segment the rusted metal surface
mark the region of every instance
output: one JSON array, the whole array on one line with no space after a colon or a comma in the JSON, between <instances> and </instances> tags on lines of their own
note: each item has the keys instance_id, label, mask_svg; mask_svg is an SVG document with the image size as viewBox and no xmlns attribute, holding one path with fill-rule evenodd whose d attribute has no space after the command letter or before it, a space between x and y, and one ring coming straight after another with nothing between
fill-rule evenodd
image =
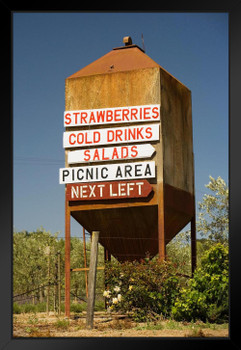
<instances>
[{"instance_id":1,"label":"rusted metal surface","mask_svg":"<svg viewBox=\"0 0 241 350\"><path fill-rule=\"evenodd\" d=\"M191 261L192 277L193 275L197 265L197 261L196 244L196 220L195 215L194 215L191 221Z\"/></svg>"},{"instance_id":2,"label":"rusted metal surface","mask_svg":"<svg viewBox=\"0 0 241 350\"><path fill-rule=\"evenodd\" d=\"M143 51L135 45L127 46L113 50L108 53L80 70L67 78L69 79L76 78L89 75L104 74L114 73L119 72L147 68L158 67L159 65L147 55L143 53Z\"/></svg>"},{"instance_id":3,"label":"rusted metal surface","mask_svg":"<svg viewBox=\"0 0 241 350\"><path fill-rule=\"evenodd\" d=\"M194 197L194 182L191 105L191 92L186 87L154 61L135 45L130 45L115 49L89 65L80 70L66 79L66 110L78 110L140 105L159 104L161 117L160 123L160 141L151 142L156 151L152 159L156 165L156 178L148 180L153 189L147 198L131 198L100 200L70 201L69 206L71 215L90 232L96 230L100 231L100 243L114 256L121 261L139 259L144 258L147 252L152 256L159 254L159 258L164 258L166 244L183 228L191 221L194 215L195 202ZM66 167L72 166L67 162L66 156ZM102 129L102 125L95 128Z\"/></svg>"},{"instance_id":4,"label":"rusted metal surface","mask_svg":"<svg viewBox=\"0 0 241 350\"><path fill-rule=\"evenodd\" d=\"M100 204L92 204L84 205L71 203L71 215L79 222L90 232L93 227L101 228L100 237L100 243L114 256L121 261L127 260L143 259L148 251L151 256L155 256L159 252L161 256L165 255L165 245L183 228L189 223L192 217L192 212L185 202L192 197L188 192L173 188L170 186L164 186L164 212L165 222L160 212L160 207L161 203L153 205L143 206L144 202L130 203L127 208L126 203L117 200L118 203L109 203L107 209L103 202ZM163 242L162 230L159 236L160 226L165 224L165 233ZM162 194L160 190L157 196L156 193L155 198L161 198ZM177 205L176 199L180 204Z\"/></svg>"},{"instance_id":5,"label":"rusted metal surface","mask_svg":"<svg viewBox=\"0 0 241 350\"><path fill-rule=\"evenodd\" d=\"M70 210L67 199L65 202L65 313L68 318L70 315Z\"/></svg>"}]
</instances>

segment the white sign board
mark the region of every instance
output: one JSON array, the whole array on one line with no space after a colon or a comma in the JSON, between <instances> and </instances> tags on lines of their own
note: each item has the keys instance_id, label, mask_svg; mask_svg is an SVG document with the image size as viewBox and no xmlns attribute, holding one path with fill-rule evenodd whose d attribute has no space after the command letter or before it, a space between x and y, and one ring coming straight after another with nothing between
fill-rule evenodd
<instances>
[{"instance_id":1,"label":"white sign board","mask_svg":"<svg viewBox=\"0 0 241 350\"><path fill-rule=\"evenodd\" d=\"M111 128L97 129L88 130L74 131L64 132L63 139L63 147L66 148L76 147L95 146L106 144L134 143L138 142L154 141L159 140L159 123L155 124L134 126Z\"/></svg>"},{"instance_id":2,"label":"white sign board","mask_svg":"<svg viewBox=\"0 0 241 350\"><path fill-rule=\"evenodd\" d=\"M85 149L77 150L68 152L68 164L85 163L94 162L113 161L118 160L129 159L133 160L143 158L150 158L153 154L155 152L155 148L150 144L141 144L137 145L132 145L112 147L106 147Z\"/></svg>"},{"instance_id":3,"label":"white sign board","mask_svg":"<svg viewBox=\"0 0 241 350\"><path fill-rule=\"evenodd\" d=\"M93 166L75 167L63 168L59 169L59 183L62 184L75 183L88 182L105 181L122 180L126 180L148 178L155 178L155 164L154 160L149 162L122 163L116 164L112 164Z\"/></svg>"},{"instance_id":4,"label":"white sign board","mask_svg":"<svg viewBox=\"0 0 241 350\"><path fill-rule=\"evenodd\" d=\"M155 104L153 105L146 105L136 106L122 107L108 108L98 109L80 110L64 111L64 126L67 127L79 126L98 125L108 124L123 123L127 123L134 122L132 123L143 122L151 122L160 120L160 104Z\"/></svg>"}]
</instances>

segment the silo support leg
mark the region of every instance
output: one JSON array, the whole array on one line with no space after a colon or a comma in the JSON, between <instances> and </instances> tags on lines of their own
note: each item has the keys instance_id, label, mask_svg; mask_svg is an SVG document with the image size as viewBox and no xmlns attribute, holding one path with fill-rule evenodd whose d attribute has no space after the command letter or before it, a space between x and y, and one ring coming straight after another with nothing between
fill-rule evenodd
<instances>
[{"instance_id":1,"label":"silo support leg","mask_svg":"<svg viewBox=\"0 0 241 350\"><path fill-rule=\"evenodd\" d=\"M194 272L196 268L197 262L196 244L196 224L195 215L194 215L191 221L191 263L192 277L194 273Z\"/></svg>"},{"instance_id":2,"label":"silo support leg","mask_svg":"<svg viewBox=\"0 0 241 350\"><path fill-rule=\"evenodd\" d=\"M158 214L158 248L159 260L161 261L165 259L166 257L166 252L165 235L164 216L164 206L163 193L159 195Z\"/></svg>"},{"instance_id":3,"label":"silo support leg","mask_svg":"<svg viewBox=\"0 0 241 350\"><path fill-rule=\"evenodd\" d=\"M70 317L70 211L67 200L66 202L65 211L65 313L67 317Z\"/></svg>"}]
</instances>

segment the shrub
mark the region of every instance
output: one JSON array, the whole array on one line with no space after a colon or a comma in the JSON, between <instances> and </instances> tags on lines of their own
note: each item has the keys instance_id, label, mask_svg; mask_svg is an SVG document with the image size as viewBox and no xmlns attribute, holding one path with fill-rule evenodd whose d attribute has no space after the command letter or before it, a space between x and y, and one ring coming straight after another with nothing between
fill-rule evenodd
<instances>
[{"instance_id":1,"label":"shrub","mask_svg":"<svg viewBox=\"0 0 241 350\"><path fill-rule=\"evenodd\" d=\"M13 304L13 314L20 314L21 312L21 308L19 304L15 302Z\"/></svg>"},{"instance_id":2,"label":"shrub","mask_svg":"<svg viewBox=\"0 0 241 350\"><path fill-rule=\"evenodd\" d=\"M63 319L58 319L54 324L55 327L59 329L68 329L69 325L70 325L69 320Z\"/></svg>"},{"instance_id":3,"label":"shrub","mask_svg":"<svg viewBox=\"0 0 241 350\"><path fill-rule=\"evenodd\" d=\"M44 302L42 302L35 305L36 312L46 312L46 303Z\"/></svg>"},{"instance_id":4,"label":"shrub","mask_svg":"<svg viewBox=\"0 0 241 350\"><path fill-rule=\"evenodd\" d=\"M228 321L228 248L219 243L211 247L204 256L201 261L201 267L195 271L193 279L190 280L188 288L184 289L184 288L180 291L180 295L177 299L172 310L172 314L175 319L180 321L181 320L194 321L198 319L205 321L213 322Z\"/></svg>"},{"instance_id":5,"label":"shrub","mask_svg":"<svg viewBox=\"0 0 241 350\"><path fill-rule=\"evenodd\" d=\"M81 304L75 303L71 303L70 307L70 311L76 313L82 313L82 312L85 307L86 306L84 306Z\"/></svg>"},{"instance_id":6,"label":"shrub","mask_svg":"<svg viewBox=\"0 0 241 350\"><path fill-rule=\"evenodd\" d=\"M106 280L108 288L103 295L105 296L109 310L115 310L127 313L134 318L135 321L145 321L160 318L160 316L167 317L170 313L179 290L178 278L175 275L175 270L170 262L151 261L147 259L143 262L126 262L122 264L118 263L107 263Z\"/></svg>"},{"instance_id":7,"label":"shrub","mask_svg":"<svg viewBox=\"0 0 241 350\"><path fill-rule=\"evenodd\" d=\"M22 308L22 312L25 313L36 313L36 305L31 304L27 303L26 303L21 306Z\"/></svg>"}]
</instances>

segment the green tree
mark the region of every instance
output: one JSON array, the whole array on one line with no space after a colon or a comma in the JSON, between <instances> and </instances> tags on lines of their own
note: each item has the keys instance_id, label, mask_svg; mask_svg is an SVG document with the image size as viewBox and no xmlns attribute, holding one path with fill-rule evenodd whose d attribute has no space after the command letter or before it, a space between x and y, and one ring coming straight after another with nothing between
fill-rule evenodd
<instances>
[{"instance_id":1,"label":"green tree","mask_svg":"<svg viewBox=\"0 0 241 350\"><path fill-rule=\"evenodd\" d=\"M191 256L190 239L190 235L188 231L184 232L181 232L176 235L167 245L167 255L168 259L172 261L176 267L177 269L177 273L183 274L190 275L191 271Z\"/></svg>"},{"instance_id":2,"label":"green tree","mask_svg":"<svg viewBox=\"0 0 241 350\"><path fill-rule=\"evenodd\" d=\"M229 193L228 188L225 182L220 176L216 179L210 176L210 182L205 186L210 190L210 194L205 194L201 203L199 203L199 211L197 223L197 232L202 236L204 236L216 242L227 243L228 239L229 225L229 209L228 205L229 197Z\"/></svg>"},{"instance_id":3,"label":"green tree","mask_svg":"<svg viewBox=\"0 0 241 350\"><path fill-rule=\"evenodd\" d=\"M14 232L13 237L13 294L15 295L35 290L32 294L39 298L40 294L41 286L48 284L48 263L50 268L50 282L52 283L56 282L56 277L57 273L56 269L57 253L59 250L63 259L64 255L64 241L58 239L58 233L52 235L50 232L40 229L35 232ZM64 277L64 261L62 260L61 266L62 280ZM49 258L48 257L48 252L50 253Z\"/></svg>"},{"instance_id":4,"label":"green tree","mask_svg":"<svg viewBox=\"0 0 241 350\"><path fill-rule=\"evenodd\" d=\"M228 188L224 180L220 176L216 179L210 176L210 181L206 186L210 193L204 195L203 200L198 205L198 211L196 227L197 232L197 236L202 237L197 239L197 266L201 266L201 259L205 252L215 243L220 242L227 245L228 239L228 227L229 223L228 210ZM169 259L177 265L177 272L184 274L190 274L191 266L190 229L179 233L167 244L167 255Z\"/></svg>"}]
</instances>

